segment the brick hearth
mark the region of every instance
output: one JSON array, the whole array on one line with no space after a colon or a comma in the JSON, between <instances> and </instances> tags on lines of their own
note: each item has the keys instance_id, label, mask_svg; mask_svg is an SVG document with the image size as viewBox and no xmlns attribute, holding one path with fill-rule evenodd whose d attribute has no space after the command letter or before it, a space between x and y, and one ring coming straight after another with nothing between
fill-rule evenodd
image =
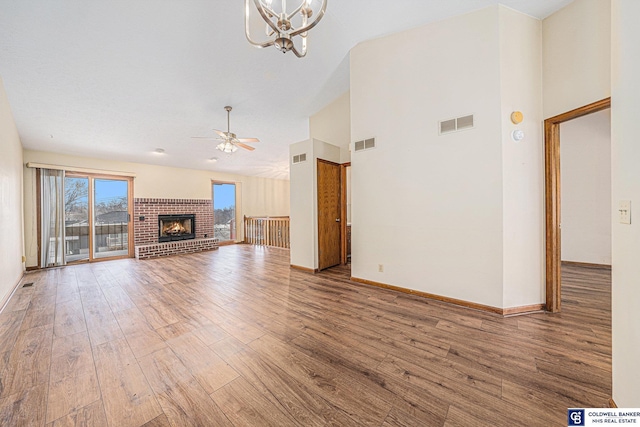
<instances>
[{"instance_id":1,"label":"brick hearth","mask_svg":"<svg viewBox=\"0 0 640 427\"><path fill-rule=\"evenodd\" d=\"M166 242L146 245L136 246L135 249L135 257L138 259L146 259L162 257L172 255L194 253L209 250L218 249L218 238L204 238L202 239L194 239L170 242Z\"/></svg>"}]
</instances>

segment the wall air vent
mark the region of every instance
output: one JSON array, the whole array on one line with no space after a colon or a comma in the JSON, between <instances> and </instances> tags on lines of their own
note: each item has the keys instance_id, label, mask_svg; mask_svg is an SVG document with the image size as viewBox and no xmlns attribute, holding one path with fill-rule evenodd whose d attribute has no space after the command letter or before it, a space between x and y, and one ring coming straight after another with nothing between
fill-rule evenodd
<instances>
[{"instance_id":1,"label":"wall air vent","mask_svg":"<svg viewBox=\"0 0 640 427\"><path fill-rule=\"evenodd\" d=\"M464 116L439 122L439 133L440 135L463 130L470 129L474 127L474 115L468 115Z\"/></svg>"},{"instance_id":2,"label":"wall air vent","mask_svg":"<svg viewBox=\"0 0 640 427\"><path fill-rule=\"evenodd\" d=\"M375 138L370 138L365 140L357 141L354 144L354 148L356 152L359 151L375 148Z\"/></svg>"},{"instance_id":3,"label":"wall air vent","mask_svg":"<svg viewBox=\"0 0 640 427\"><path fill-rule=\"evenodd\" d=\"M306 153L302 153L304 154L294 155L293 158L293 164L301 163L306 161Z\"/></svg>"}]
</instances>

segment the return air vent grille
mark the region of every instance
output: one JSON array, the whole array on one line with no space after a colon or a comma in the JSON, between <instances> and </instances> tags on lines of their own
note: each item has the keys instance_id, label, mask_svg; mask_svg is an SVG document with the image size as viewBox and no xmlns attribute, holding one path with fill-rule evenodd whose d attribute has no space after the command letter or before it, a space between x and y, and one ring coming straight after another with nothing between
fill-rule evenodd
<instances>
[{"instance_id":1,"label":"return air vent grille","mask_svg":"<svg viewBox=\"0 0 640 427\"><path fill-rule=\"evenodd\" d=\"M293 158L293 164L301 163L306 161L306 153L302 153L304 154L294 155Z\"/></svg>"},{"instance_id":2,"label":"return air vent grille","mask_svg":"<svg viewBox=\"0 0 640 427\"><path fill-rule=\"evenodd\" d=\"M375 148L376 144L375 143L375 138L370 138L365 140L357 141L354 144L354 148L356 152L359 151Z\"/></svg>"},{"instance_id":3,"label":"return air vent grille","mask_svg":"<svg viewBox=\"0 0 640 427\"><path fill-rule=\"evenodd\" d=\"M440 135L463 130L470 129L474 127L474 115L468 115L464 116L439 122L439 133Z\"/></svg>"}]
</instances>

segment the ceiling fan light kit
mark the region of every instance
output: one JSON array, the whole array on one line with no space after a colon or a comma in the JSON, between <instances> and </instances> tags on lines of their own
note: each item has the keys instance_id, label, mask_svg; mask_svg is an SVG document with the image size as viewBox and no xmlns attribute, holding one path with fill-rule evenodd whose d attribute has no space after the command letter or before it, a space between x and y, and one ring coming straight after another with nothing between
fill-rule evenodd
<instances>
[{"instance_id":1,"label":"ceiling fan light kit","mask_svg":"<svg viewBox=\"0 0 640 427\"><path fill-rule=\"evenodd\" d=\"M274 6L274 0L245 0L245 34L248 41L253 45L259 48L274 46L283 53L291 51L298 57L304 57L307 52L307 41L308 31L317 25L324 15L326 10L327 0L299 0L299 5L291 9L287 7L287 0L275 0L275 4L280 3L279 7ZM251 11L257 11L265 22L266 41L256 41L251 37L250 22ZM294 42L297 36L301 40L298 48ZM315 15L314 20L309 19ZM317 6L314 10L314 2Z\"/></svg>"},{"instance_id":2,"label":"ceiling fan light kit","mask_svg":"<svg viewBox=\"0 0 640 427\"><path fill-rule=\"evenodd\" d=\"M217 149L225 153L232 153L238 150L238 147L228 141L224 141L222 142L216 146Z\"/></svg>"},{"instance_id":3,"label":"ceiling fan light kit","mask_svg":"<svg viewBox=\"0 0 640 427\"><path fill-rule=\"evenodd\" d=\"M261 142L258 138L238 138L235 133L230 132L230 113L232 110L232 106L226 106L224 107L227 112L227 131L225 132L220 130L214 129L214 132L220 136L216 137L193 137L191 138L204 139L211 139L222 140L216 147L216 149L229 154L236 152L239 146L240 147L253 152L255 148L246 144L247 143Z\"/></svg>"}]
</instances>

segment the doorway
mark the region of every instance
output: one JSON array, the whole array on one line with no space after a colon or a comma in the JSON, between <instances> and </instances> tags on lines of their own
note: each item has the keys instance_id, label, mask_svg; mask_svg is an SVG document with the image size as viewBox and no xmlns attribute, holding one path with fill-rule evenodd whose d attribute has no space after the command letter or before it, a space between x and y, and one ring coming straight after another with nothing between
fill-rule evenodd
<instances>
[{"instance_id":1,"label":"doorway","mask_svg":"<svg viewBox=\"0 0 640 427\"><path fill-rule=\"evenodd\" d=\"M560 171L560 124L584 116L604 110L611 107L611 99L607 98L545 120L545 185L546 259L546 310L552 312L559 312L561 308L561 202Z\"/></svg>"},{"instance_id":2,"label":"doorway","mask_svg":"<svg viewBox=\"0 0 640 427\"><path fill-rule=\"evenodd\" d=\"M236 239L236 234L237 230L236 223L236 184L232 182L220 182L214 181L212 185L214 220L214 237L218 238L219 244L234 244Z\"/></svg>"},{"instance_id":3,"label":"doorway","mask_svg":"<svg viewBox=\"0 0 640 427\"><path fill-rule=\"evenodd\" d=\"M97 260L120 258L133 256L133 233L131 219L132 179L127 177L115 177L67 172L64 178L64 246L66 262L91 262Z\"/></svg>"},{"instance_id":4,"label":"doorway","mask_svg":"<svg viewBox=\"0 0 640 427\"><path fill-rule=\"evenodd\" d=\"M341 236L342 227L341 218L342 214L341 205L341 165L321 159L317 159L317 195L318 217L318 269L321 270L341 264Z\"/></svg>"}]
</instances>

